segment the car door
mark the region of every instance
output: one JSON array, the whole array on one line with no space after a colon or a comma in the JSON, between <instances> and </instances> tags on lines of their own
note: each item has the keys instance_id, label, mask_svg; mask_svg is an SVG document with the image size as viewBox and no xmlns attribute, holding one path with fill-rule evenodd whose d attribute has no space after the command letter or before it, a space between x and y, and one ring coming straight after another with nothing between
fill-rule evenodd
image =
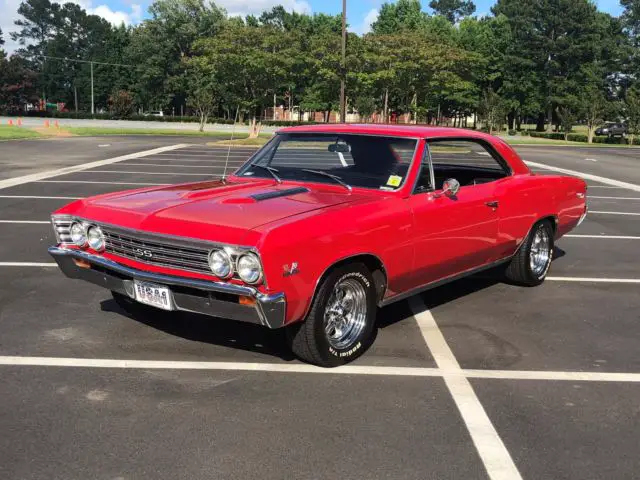
<instances>
[{"instance_id":1,"label":"car door","mask_svg":"<svg viewBox=\"0 0 640 480\"><path fill-rule=\"evenodd\" d=\"M431 283L485 265L494 259L496 250L499 218L499 200L496 196L496 181L508 175L502 165L498 164L483 144L468 140L457 140L453 142L430 141L422 166L421 174L413 194L408 200L414 222L414 272L417 285ZM450 196L443 192L442 185L445 178L456 178L461 184L457 194Z\"/></svg>"}]
</instances>

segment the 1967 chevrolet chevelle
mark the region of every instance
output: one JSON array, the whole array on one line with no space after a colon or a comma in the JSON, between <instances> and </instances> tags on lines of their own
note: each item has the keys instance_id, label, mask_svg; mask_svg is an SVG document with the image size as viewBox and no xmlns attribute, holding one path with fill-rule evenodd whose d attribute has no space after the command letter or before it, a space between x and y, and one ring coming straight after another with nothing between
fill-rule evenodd
<instances>
[{"instance_id":1,"label":"1967 chevrolet chevelle","mask_svg":"<svg viewBox=\"0 0 640 480\"><path fill-rule=\"evenodd\" d=\"M373 340L377 308L433 287L502 263L507 280L530 287L542 283L551 263L554 241L579 224L586 215L586 184L578 178L532 174L512 148L496 137L468 130L406 126L324 125L282 129L238 170L226 179L112 193L78 200L53 213L52 220L58 244L48 250L68 277L85 280L109 289L120 306L128 310L139 303L166 310L184 310L277 328L284 327L294 354L309 362L326 367L342 365L361 355Z\"/></svg>"}]
</instances>

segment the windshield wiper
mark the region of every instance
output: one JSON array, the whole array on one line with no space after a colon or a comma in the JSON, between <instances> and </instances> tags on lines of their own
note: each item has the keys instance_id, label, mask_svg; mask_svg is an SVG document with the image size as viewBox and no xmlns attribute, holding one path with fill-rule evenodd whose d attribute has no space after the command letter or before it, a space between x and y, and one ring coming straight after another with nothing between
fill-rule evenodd
<instances>
[{"instance_id":1,"label":"windshield wiper","mask_svg":"<svg viewBox=\"0 0 640 480\"><path fill-rule=\"evenodd\" d=\"M303 167L302 171L324 176L332 179L340 184L346 188L350 192L352 191L352 187L341 179L340 177L326 172L317 170L309 169L304 169Z\"/></svg>"},{"instance_id":2,"label":"windshield wiper","mask_svg":"<svg viewBox=\"0 0 640 480\"><path fill-rule=\"evenodd\" d=\"M278 169L268 166L261 165L257 164L253 164L252 163L251 168L256 167L263 169L269 173L276 181L277 183L282 184L282 179L276 174L280 171Z\"/></svg>"}]
</instances>

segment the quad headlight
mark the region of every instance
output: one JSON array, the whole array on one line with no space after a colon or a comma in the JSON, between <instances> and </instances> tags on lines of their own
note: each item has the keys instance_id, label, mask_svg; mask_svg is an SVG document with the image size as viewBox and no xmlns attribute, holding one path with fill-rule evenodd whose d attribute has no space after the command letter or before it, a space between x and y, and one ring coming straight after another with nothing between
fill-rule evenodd
<instances>
[{"instance_id":1,"label":"quad headlight","mask_svg":"<svg viewBox=\"0 0 640 480\"><path fill-rule=\"evenodd\" d=\"M216 250L211 252L209 256L209 265L212 271L217 277L225 279L231 277L233 274L233 264L231 258L227 252L223 250Z\"/></svg>"},{"instance_id":2,"label":"quad headlight","mask_svg":"<svg viewBox=\"0 0 640 480\"><path fill-rule=\"evenodd\" d=\"M254 253L247 253L240 256L237 261L237 274L243 281L249 284L253 284L257 283L261 280L263 275L262 268L259 258Z\"/></svg>"},{"instance_id":3,"label":"quad headlight","mask_svg":"<svg viewBox=\"0 0 640 480\"><path fill-rule=\"evenodd\" d=\"M104 235L102 231L99 227L95 226L90 226L87 230L87 242L90 247L94 250L100 252L105 249L105 240Z\"/></svg>"},{"instance_id":4,"label":"quad headlight","mask_svg":"<svg viewBox=\"0 0 640 480\"><path fill-rule=\"evenodd\" d=\"M87 246L87 236L84 225L79 222L73 222L70 227L70 234L72 242L77 246L82 248Z\"/></svg>"}]
</instances>

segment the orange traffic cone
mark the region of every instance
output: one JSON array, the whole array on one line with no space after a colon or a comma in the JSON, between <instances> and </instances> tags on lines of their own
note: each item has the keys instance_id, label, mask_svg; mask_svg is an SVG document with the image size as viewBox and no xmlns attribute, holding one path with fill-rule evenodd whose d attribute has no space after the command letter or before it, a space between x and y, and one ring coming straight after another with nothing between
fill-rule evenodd
<instances>
[{"instance_id":1,"label":"orange traffic cone","mask_svg":"<svg viewBox=\"0 0 640 480\"><path fill-rule=\"evenodd\" d=\"M20 126L21 128L22 124L22 119L20 118L18 118L17 122L18 126Z\"/></svg>"},{"instance_id":2,"label":"orange traffic cone","mask_svg":"<svg viewBox=\"0 0 640 480\"><path fill-rule=\"evenodd\" d=\"M44 126L45 128L49 128L50 126L50 122L49 120L45 120L44 122Z\"/></svg>"},{"instance_id":3,"label":"orange traffic cone","mask_svg":"<svg viewBox=\"0 0 640 480\"><path fill-rule=\"evenodd\" d=\"M59 127L59 123L56 119L55 124L55 128L57 129L61 128Z\"/></svg>"},{"instance_id":4,"label":"orange traffic cone","mask_svg":"<svg viewBox=\"0 0 640 480\"><path fill-rule=\"evenodd\" d=\"M11 119L8 120L8 125L11 126L13 126L13 120Z\"/></svg>"}]
</instances>

